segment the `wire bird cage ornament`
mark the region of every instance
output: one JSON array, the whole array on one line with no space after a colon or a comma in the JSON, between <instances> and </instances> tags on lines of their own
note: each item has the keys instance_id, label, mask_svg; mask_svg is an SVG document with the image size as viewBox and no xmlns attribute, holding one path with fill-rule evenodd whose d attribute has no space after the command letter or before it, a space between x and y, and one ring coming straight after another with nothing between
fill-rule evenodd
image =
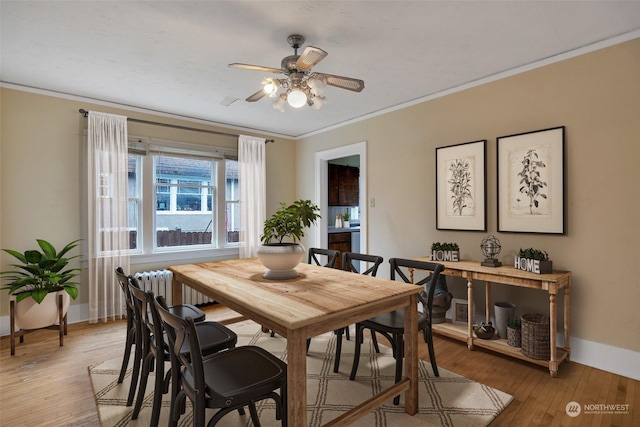
<instances>
[{"instance_id":1,"label":"wire bird cage ornament","mask_svg":"<svg viewBox=\"0 0 640 427\"><path fill-rule=\"evenodd\" d=\"M494 236L488 236L483 239L480 246L482 251L486 258L481 264L482 266L493 267L498 267L502 265L502 263L496 259L497 255L501 252L501 245L499 240Z\"/></svg>"}]
</instances>

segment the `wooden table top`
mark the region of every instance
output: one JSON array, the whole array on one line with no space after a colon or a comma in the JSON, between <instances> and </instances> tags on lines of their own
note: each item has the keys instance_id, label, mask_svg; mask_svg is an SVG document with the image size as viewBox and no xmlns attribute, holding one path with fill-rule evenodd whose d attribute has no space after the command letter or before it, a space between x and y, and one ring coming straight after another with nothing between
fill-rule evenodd
<instances>
[{"instance_id":1,"label":"wooden table top","mask_svg":"<svg viewBox=\"0 0 640 427\"><path fill-rule=\"evenodd\" d=\"M365 319L379 313L406 306L407 296L421 291L422 287L391 280L367 276L303 263L296 267L300 277L294 279L280 280L263 279L265 268L256 258L241 259L174 266L168 268L174 273L174 280L180 281L201 292L212 296L221 303L241 312L251 309L251 317L258 321L264 319L287 330L293 330L314 325L309 334L317 333L320 327L326 331L336 329L335 324L342 322L344 327L349 322Z\"/></svg>"}]
</instances>

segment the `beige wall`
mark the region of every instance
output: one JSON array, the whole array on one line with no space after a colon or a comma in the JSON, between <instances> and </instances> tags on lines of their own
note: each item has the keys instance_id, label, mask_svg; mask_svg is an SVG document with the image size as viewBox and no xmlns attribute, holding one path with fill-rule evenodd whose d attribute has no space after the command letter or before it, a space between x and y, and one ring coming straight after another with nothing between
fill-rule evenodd
<instances>
[{"instance_id":1,"label":"beige wall","mask_svg":"<svg viewBox=\"0 0 640 427\"><path fill-rule=\"evenodd\" d=\"M87 126L87 120L77 112L81 108L124 115L141 119L233 133L237 131L177 120L72 100L2 88L0 94L1 121L0 144L0 248L10 248L22 251L37 246L35 239L44 238L60 248L67 243L82 236L81 222L82 140L83 131ZM295 170L294 141L276 137L276 142L267 145L267 215L277 210L279 201L293 201L295 194L294 174ZM226 137L130 122L128 128L129 135L226 147L237 147L237 138ZM8 315L7 295L4 290L0 294L0 315ZM164 267L168 263L160 261L149 264L141 264L136 271ZM0 269L6 270L12 258L3 251L0 255ZM81 287L80 296L73 304L88 303L88 291Z\"/></svg>"},{"instance_id":2,"label":"beige wall","mask_svg":"<svg viewBox=\"0 0 640 427\"><path fill-rule=\"evenodd\" d=\"M314 155L318 151L367 140L368 195L376 199L376 208L368 208L368 251L385 256L425 256L432 241L457 241L465 258L481 259L480 242L487 233L497 235L503 244L503 261L509 261L519 247L535 246L549 251L556 268L574 271L572 298L572 337L639 352L640 309L640 111L640 40L635 40L387 114L295 142L279 138L267 147L267 214L274 212L280 202L300 197L315 199ZM0 247L25 250L41 237L60 245L81 235L81 134L87 123L77 111L81 108L117 113L149 120L196 126L192 123L81 102L2 88L0 92ZM560 125L566 126L568 231L566 236L496 233L496 137ZM435 230L434 148L487 138L488 142L488 233L443 231ZM548 310L545 293L494 286L496 299L517 302L519 313ZM230 140L131 123L129 134L220 145ZM456 296L464 296L464 285L456 282L451 286ZM7 316L6 294L1 292L0 315ZM0 268L5 269L10 259L0 254ZM87 301L87 293L83 291L77 304ZM482 302L482 285L475 291Z\"/></svg>"},{"instance_id":3,"label":"beige wall","mask_svg":"<svg viewBox=\"0 0 640 427\"><path fill-rule=\"evenodd\" d=\"M298 197L314 198L313 170L315 152L367 140L368 176L368 198L375 198L376 206L368 209L368 251L386 257L413 257L426 255L433 241L454 241L460 244L463 258L481 259L480 242L488 234L496 235L502 243L502 262L512 262L514 253L521 247L537 247L548 251L556 268L573 271L571 306L571 335L581 339L634 351L640 350L640 165L640 40L634 40L393 112L297 141ZM566 125L567 236L496 233L496 137L552 127ZM488 202L488 233L435 230L435 148L487 138ZM548 299L544 293L493 285L496 299L516 302L519 314L548 311ZM452 288L457 297L466 298L465 284L455 283ZM475 291L482 307L484 287L479 285Z\"/></svg>"}]
</instances>

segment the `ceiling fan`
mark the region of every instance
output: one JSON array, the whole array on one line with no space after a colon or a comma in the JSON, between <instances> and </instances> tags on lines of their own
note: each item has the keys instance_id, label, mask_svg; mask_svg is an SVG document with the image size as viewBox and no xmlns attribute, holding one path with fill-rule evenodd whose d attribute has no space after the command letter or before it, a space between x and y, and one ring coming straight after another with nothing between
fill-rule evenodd
<instances>
[{"instance_id":1,"label":"ceiling fan","mask_svg":"<svg viewBox=\"0 0 640 427\"><path fill-rule=\"evenodd\" d=\"M247 102L255 102L266 96L277 98L273 105L276 110L284 111L284 104L287 103L295 108L299 108L306 104L316 109L320 108L325 102L323 91L326 85L332 86L360 93L364 88L364 80L323 73L311 72L312 68L327 56L327 52L319 48L311 46L306 47L300 56L298 50L305 40L302 35L290 35L287 40L290 45L294 50L294 54L283 58L281 62L281 68L277 68L239 63L228 64L230 68L235 68L267 72L278 74L284 74L286 78L264 78L262 82L263 88L246 98ZM279 89L282 90L278 96Z\"/></svg>"}]
</instances>

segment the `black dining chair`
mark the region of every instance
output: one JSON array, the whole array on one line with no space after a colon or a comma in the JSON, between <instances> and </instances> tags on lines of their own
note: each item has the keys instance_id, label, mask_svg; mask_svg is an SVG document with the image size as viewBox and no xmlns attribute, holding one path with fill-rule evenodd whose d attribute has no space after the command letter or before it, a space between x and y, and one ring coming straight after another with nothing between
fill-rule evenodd
<instances>
[{"instance_id":1,"label":"black dining chair","mask_svg":"<svg viewBox=\"0 0 640 427\"><path fill-rule=\"evenodd\" d=\"M342 262L343 270L364 275L369 275L373 277L377 275L378 268L383 261L383 257L374 255L363 254L351 252L344 252L342 255ZM349 340L349 326L345 327L335 331L336 336L336 353L334 365L334 372L337 373L339 368L341 354L342 338L343 333ZM362 266L360 262L370 263L370 266L365 270L360 273ZM374 334L371 335L377 347L377 342Z\"/></svg>"},{"instance_id":2,"label":"black dining chair","mask_svg":"<svg viewBox=\"0 0 640 427\"><path fill-rule=\"evenodd\" d=\"M133 278L136 287L140 288L138 281L132 276L127 275L122 267L117 267L115 270L118 281L124 294L126 303L127 331L125 341L125 350L122 365L118 379L118 383L122 383L124 379L129 362L133 345L135 344L134 358L134 362L132 370L132 378L126 406L131 406L135 397L136 388L138 384L140 369L143 358L143 347L142 336L137 333L139 327L136 318L133 298L130 291L129 278ZM169 310L182 317L191 316L198 322L204 321L206 316L204 312L195 306L190 304L181 304L179 305L171 306Z\"/></svg>"},{"instance_id":3,"label":"black dining chair","mask_svg":"<svg viewBox=\"0 0 640 427\"><path fill-rule=\"evenodd\" d=\"M340 255L340 251L336 250L317 248L309 248L308 253L308 263L326 267L331 268L335 268L336 263Z\"/></svg>"},{"instance_id":4,"label":"black dining chair","mask_svg":"<svg viewBox=\"0 0 640 427\"><path fill-rule=\"evenodd\" d=\"M391 258L389 262L391 271L390 276L391 280L395 280L397 274L405 283L412 283L403 270L408 269L424 271L428 276L414 284L428 287L428 293L422 291L418 296L419 304L423 307L418 312L418 330L423 331L425 340L427 344L432 368L435 376L439 376L433 345L433 340L431 320L433 299L435 287L427 284L437 283L440 274L444 268L441 264L423 261L397 258ZM385 336L391 344L396 362L395 379L397 384L402 378L402 372L404 344L404 310L396 310L391 312L379 315L356 324L356 336L354 357L350 379L354 380L357 372L364 329L369 329L373 335L376 331ZM399 395L394 398L394 405L399 405Z\"/></svg>"},{"instance_id":5,"label":"black dining chair","mask_svg":"<svg viewBox=\"0 0 640 427\"><path fill-rule=\"evenodd\" d=\"M236 347L204 357L197 349L201 347L195 324L191 318L184 319L170 313L165 307L164 299L160 296L154 301L168 336L172 370L175 374L171 379L181 386L171 408L170 425L175 426L180 416L186 408L186 398L190 399L193 409L193 427L201 427L205 426L205 408L219 409L207 423L207 427L212 427L229 412L249 407L252 421L255 426L260 425L255 403L265 399L274 399L276 406L276 419L281 420L282 426L287 426L287 375L287 364L264 349L254 346L244 346ZM188 357L182 350L186 344L191 350ZM275 393L279 388L280 394Z\"/></svg>"},{"instance_id":6,"label":"black dining chair","mask_svg":"<svg viewBox=\"0 0 640 427\"><path fill-rule=\"evenodd\" d=\"M137 419L143 404L148 378L151 372L155 371L154 394L150 426L158 426L163 394L167 392L171 373L169 370L165 377L164 362L170 360L169 350L162 324L154 302L153 292L146 292L140 289L134 277L129 276L129 290L133 299L137 326L142 343L141 371L136 402L132 415L132 419ZM237 335L225 326L217 322L208 321L196 323L196 332L199 336L200 352L206 356L224 350L234 347L237 341ZM177 393L177 387L172 387L171 399L174 400ZM186 347L181 350L189 358L190 348Z\"/></svg>"},{"instance_id":7,"label":"black dining chair","mask_svg":"<svg viewBox=\"0 0 640 427\"><path fill-rule=\"evenodd\" d=\"M124 295L126 304L126 318L127 326L125 342L125 348L121 370L117 382L122 383L124 379L129 362L134 343L136 339L136 327L134 305L129 291L128 278L122 267L117 267L115 270L117 279ZM141 350L140 345L135 348ZM137 354L136 359L142 356L138 355ZM133 393L135 393L135 389L134 387ZM132 396L131 401L132 403L133 398Z\"/></svg>"}]
</instances>

